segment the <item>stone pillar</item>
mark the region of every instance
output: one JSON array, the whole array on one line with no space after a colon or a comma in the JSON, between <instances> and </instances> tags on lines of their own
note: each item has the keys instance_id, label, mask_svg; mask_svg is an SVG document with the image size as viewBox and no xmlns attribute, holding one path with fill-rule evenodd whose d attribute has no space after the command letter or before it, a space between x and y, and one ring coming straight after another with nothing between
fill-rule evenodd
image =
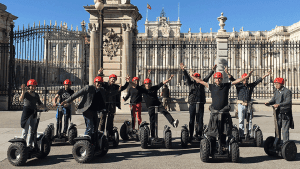
<instances>
[{"instance_id":1,"label":"stone pillar","mask_svg":"<svg viewBox=\"0 0 300 169\"><path fill-rule=\"evenodd\" d=\"M96 45L96 28L95 24L90 24L91 26L90 25L91 30L90 39L90 49L89 66L89 85L93 85L93 81L96 75L95 70L96 68L95 67L96 61L95 63L96 58L95 54L96 48L95 43Z\"/></svg>"},{"instance_id":2,"label":"stone pillar","mask_svg":"<svg viewBox=\"0 0 300 169\"><path fill-rule=\"evenodd\" d=\"M219 27L220 25L220 29L219 29L216 37L217 45L217 57L215 62L217 65L217 72L221 72L223 75L223 83L229 82L228 81L228 77L226 73L224 71L224 66L228 66L228 38L231 36L227 34L225 28L224 30L225 22L227 19L227 17L224 17L222 12L220 17L218 17L218 21L220 22Z\"/></svg>"}]
</instances>

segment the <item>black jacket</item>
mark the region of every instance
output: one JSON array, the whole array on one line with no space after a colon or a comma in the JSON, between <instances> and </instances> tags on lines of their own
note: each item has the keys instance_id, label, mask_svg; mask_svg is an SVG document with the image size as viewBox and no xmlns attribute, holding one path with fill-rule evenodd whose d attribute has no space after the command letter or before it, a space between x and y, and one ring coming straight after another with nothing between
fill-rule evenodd
<instances>
[{"instance_id":1,"label":"black jacket","mask_svg":"<svg viewBox=\"0 0 300 169\"><path fill-rule=\"evenodd\" d=\"M188 100L189 104L193 104L193 102L195 102L199 101L205 103L206 101L205 90L205 86L204 86L201 84L191 80L191 79L186 70L183 70L184 74L187 80L187 84L189 85L190 89L189 94L189 98ZM214 71L210 71L210 72L203 80L203 81L208 82L209 78L213 75Z\"/></svg>"}]
</instances>

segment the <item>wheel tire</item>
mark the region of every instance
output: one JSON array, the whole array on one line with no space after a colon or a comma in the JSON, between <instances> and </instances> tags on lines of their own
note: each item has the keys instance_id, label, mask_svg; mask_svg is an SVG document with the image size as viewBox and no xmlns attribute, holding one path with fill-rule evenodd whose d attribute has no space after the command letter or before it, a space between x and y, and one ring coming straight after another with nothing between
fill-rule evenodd
<instances>
[{"instance_id":1,"label":"wheel tire","mask_svg":"<svg viewBox=\"0 0 300 169\"><path fill-rule=\"evenodd\" d=\"M141 144L141 148L145 149L146 147L147 149L148 137L148 131L143 127L139 129L142 131L140 132L141 136L141 140L140 138Z\"/></svg>"},{"instance_id":2,"label":"wheel tire","mask_svg":"<svg viewBox=\"0 0 300 169\"><path fill-rule=\"evenodd\" d=\"M255 142L256 147L262 147L263 145L263 134L261 130L257 130L259 131L256 131L256 135Z\"/></svg>"},{"instance_id":3,"label":"wheel tire","mask_svg":"<svg viewBox=\"0 0 300 169\"><path fill-rule=\"evenodd\" d=\"M119 143L119 135L118 131L115 131L114 134L113 147L117 147Z\"/></svg>"},{"instance_id":4,"label":"wheel tire","mask_svg":"<svg viewBox=\"0 0 300 169\"><path fill-rule=\"evenodd\" d=\"M127 126L124 122L120 129L120 135L123 140L128 140L129 138L127 134Z\"/></svg>"},{"instance_id":5,"label":"wheel tire","mask_svg":"<svg viewBox=\"0 0 300 169\"><path fill-rule=\"evenodd\" d=\"M102 149L100 154L99 157L101 157L105 156L108 152L109 148L109 144L108 140L106 136L103 136Z\"/></svg>"},{"instance_id":6,"label":"wheel tire","mask_svg":"<svg viewBox=\"0 0 300 169\"><path fill-rule=\"evenodd\" d=\"M74 140L77 136L77 128L73 128L69 130L68 137L68 142L72 145L73 145L77 142Z\"/></svg>"},{"instance_id":7,"label":"wheel tire","mask_svg":"<svg viewBox=\"0 0 300 169\"><path fill-rule=\"evenodd\" d=\"M172 136L171 131L167 131L165 134L165 139L164 137L165 141L164 139L165 145L165 147L168 149L172 148Z\"/></svg>"},{"instance_id":8,"label":"wheel tire","mask_svg":"<svg viewBox=\"0 0 300 169\"><path fill-rule=\"evenodd\" d=\"M184 148L186 148L188 143L188 139L189 135L187 130L186 129L182 129L181 132L181 146Z\"/></svg>"},{"instance_id":9,"label":"wheel tire","mask_svg":"<svg viewBox=\"0 0 300 169\"><path fill-rule=\"evenodd\" d=\"M271 137L268 137L264 143L264 150L267 155L271 156L275 156L278 155L274 153L269 151L269 149L273 147L273 144L275 140L275 137L269 136Z\"/></svg>"},{"instance_id":10,"label":"wheel tire","mask_svg":"<svg viewBox=\"0 0 300 169\"><path fill-rule=\"evenodd\" d=\"M237 128L235 126L232 130L232 135L235 139L238 143L239 141L239 133Z\"/></svg>"},{"instance_id":11,"label":"wheel tire","mask_svg":"<svg viewBox=\"0 0 300 169\"><path fill-rule=\"evenodd\" d=\"M79 163L86 163L90 161L93 157L94 153L94 148L90 142L86 140L81 140L77 142L76 142L73 147L72 152L74 159Z\"/></svg>"},{"instance_id":12,"label":"wheel tire","mask_svg":"<svg viewBox=\"0 0 300 169\"><path fill-rule=\"evenodd\" d=\"M48 156L50 152L51 148L51 145L49 141L47 141L49 140L45 138L43 141L41 148L42 148L38 156L37 157L38 159L42 159Z\"/></svg>"},{"instance_id":13,"label":"wheel tire","mask_svg":"<svg viewBox=\"0 0 300 169\"><path fill-rule=\"evenodd\" d=\"M297 146L296 146L294 141L288 141L285 143L284 144L282 148L282 156L285 160L290 161L294 160L296 158L297 154Z\"/></svg>"},{"instance_id":14,"label":"wheel tire","mask_svg":"<svg viewBox=\"0 0 300 169\"><path fill-rule=\"evenodd\" d=\"M44 134L46 139L47 139L51 146L52 142L52 136L53 130L52 132L53 129L52 128L48 126L45 130Z\"/></svg>"},{"instance_id":15,"label":"wheel tire","mask_svg":"<svg viewBox=\"0 0 300 169\"><path fill-rule=\"evenodd\" d=\"M239 160L239 147L237 142L235 142L231 144L231 158L232 162L237 163Z\"/></svg>"},{"instance_id":16,"label":"wheel tire","mask_svg":"<svg viewBox=\"0 0 300 169\"><path fill-rule=\"evenodd\" d=\"M201 140L200 145L200 158L202 162L208 162L210 153L210 148L209 141L205 138Z\"/></svg>"},{"instance_id":17,"label":"wheel tire","mask_svg":"<svg viewBox=\"0 0 300 169\"><path fill-rule=\"evenodd\" d=\"M12 165L17 166L21 166L25 164L27 160L28 156L28 152L26 147L24 143L19 142L15 142L10 145L7 151L7 156L8 160Z\"/></svg>"}]
</instances>

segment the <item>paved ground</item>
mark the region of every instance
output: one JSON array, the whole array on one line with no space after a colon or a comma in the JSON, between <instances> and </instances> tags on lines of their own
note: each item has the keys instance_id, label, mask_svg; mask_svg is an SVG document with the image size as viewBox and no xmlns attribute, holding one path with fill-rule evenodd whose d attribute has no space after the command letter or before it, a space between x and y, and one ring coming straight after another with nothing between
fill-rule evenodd
<instances>
[{"instance_id":1,"label":"paved ground","mask_svg":"<svg viewBox=\"0 0 300 169\"><path fill-rule=\"evenodd\" d=\"M52 145L50 155L42 160L34 159L28 160L26 164L26 168L109 168L197 168L203 167L208 168L239 168L243 167L250 168L299 168L300 164L300 157L299 152L295 161L288 162L283 159L268 157L262 148L244 145L240 147L240 162L237 164L233 163L228 160L214 160L209 163L202 163L199 157L199 144L192 145L185 149L181 148L180 143L180 134L181 126L176 129L172 128L173 144L173 149L165 149L163 146L146 149L141 149L139 142L131 141L125 142L121 140L118 148L109 150L108 154L102 158L95 158L88 164L78 164L73 158L71 153L72 149L71 145L64 144ZM6 158L6 152L9 145L8 140L17 135L21 135L20 120L21 112L12 112L4 111L0 113L0 131L1 135L0 140L0 168L13 168ZM272 112L255 112L254 124L258 124L261 128L264 136L264 140L269 136L274 135L274 128ZM300 135L300 125L296 122L300 121L300 112L294 112L295 129L290 131L290 138L296 142L299 151ZM40 125L38 130L42 132L48 124L55 121L55 112L42 113ZM173 117L180 120L179 126L188 124L189 118L188 112L171 112ZM72 119L78 126L79 134L83 134L85 125L82 115L73 115ZM129 112L116 115L115 120L115 124L119 129L123 121L130 118ZM164 125L169 123L163 115L159 115L159 134L162 138L162 130ZM209 112L205 110L204 123L207 124L209 119ZM143 120L150 121L147 112L142 112L142 116ZM233 117L233 123L237 124L238 120Z\"/></svg>"}]
</instances>

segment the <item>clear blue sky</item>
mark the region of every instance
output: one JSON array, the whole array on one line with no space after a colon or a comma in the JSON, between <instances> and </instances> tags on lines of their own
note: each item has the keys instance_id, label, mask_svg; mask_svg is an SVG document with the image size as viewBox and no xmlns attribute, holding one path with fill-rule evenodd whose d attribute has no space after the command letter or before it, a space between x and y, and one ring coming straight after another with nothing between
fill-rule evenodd
<instances>
[{"instance_id":1,"label":"clear blue sky","mask_svg":"<svg viewBox=\"0 0 300 169\"><path fill-rule=\"evenodd\" d=\"M199 32L199 28L201 27L203 32L210 32L210 27L215 33L219 28L217 19L223 11L225 16L228 18L225 28L228 32L232 32L233 26L237 32L243 26L245 31L261 31L274 29L276 25L281 26L288 26L300 21L300 14L299 10L300 4L300 0L212 0L208 1L198 0L131 0L131 3L139 8L139 11L143 17L138 23L138 29L140 33L144 32L144 25L146 17L147 1L153 9L149 11L148 21L155 21L160 14L163 6L167 16L172 21L176 21L178 17L178 3L180 3L180 18L182 25L181 32L187 32L190 27L192 32ZM7 5L7 11L19 17L14 23L17 25L28 27L28 24L33 25L33 22L38 23L39 19L43 23L45 19L47 24L49 24L51 19L53 24L55 20L59 23L62 21L67 23L69 27L73 25L74 29L78 25L80 29L80 22L84 20L89 23L89 13L84 10L83 6L91 5L95 2L92 0L39 0L1 0L0 3Z\"/></svg>"}]
</instances>

